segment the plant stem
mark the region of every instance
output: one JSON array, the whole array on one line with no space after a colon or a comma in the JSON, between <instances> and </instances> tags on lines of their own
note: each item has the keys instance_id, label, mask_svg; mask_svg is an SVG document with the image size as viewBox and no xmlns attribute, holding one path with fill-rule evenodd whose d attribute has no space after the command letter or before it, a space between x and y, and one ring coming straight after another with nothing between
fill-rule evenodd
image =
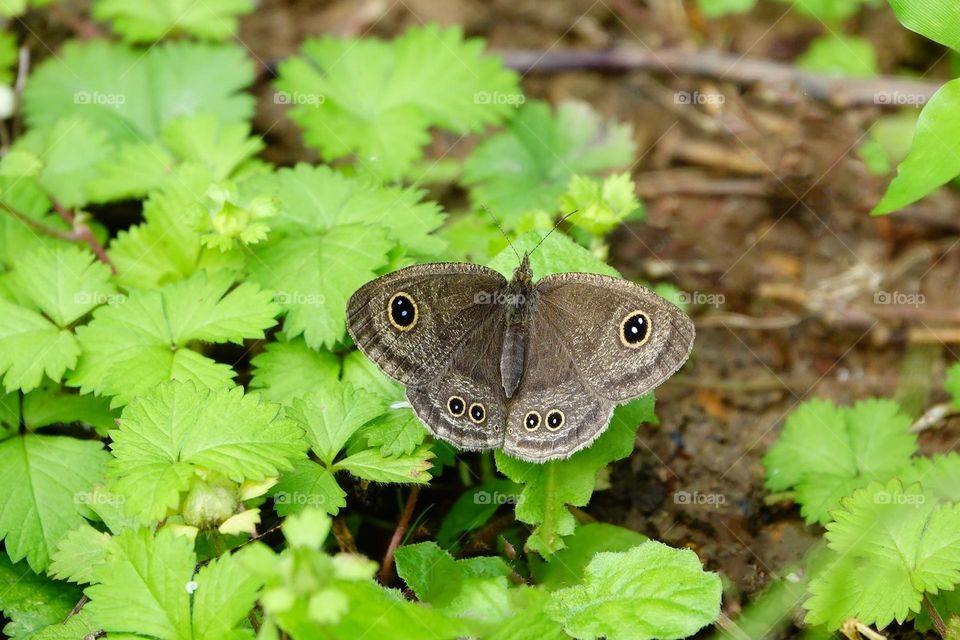
<instances>
[{"instance_id":1,"label":"plant stem","mask_svg":"<svg viewBox=\"0 0 960 640\"><path fill-rule=\"evenodd\" d=\"M391 580L394 562L394 554L400 543L411 521L420 489L420 485L414 485L411 489L406 502L403 512L388 546L379 575L379 580L383 585L387 585Z\"/></svg>"},{"instance_id":2,"label":"plant stem","mask_svg":"<svg viewBox=\"0 0 960 640\"><path fill-rule=\"evenodd\" d=\"M346 522L342 516L338 516L332 520L332 531L336 539L341 552L350 553L357 553L358 549L355 540Z\"/></svg>"},{"instance_id":3,"label":"plant stem","mask_svg":"<svg viewBox=\"0 0 960 640\"><path fill-rule=\"evenodd\" d=\"M73 229L72 239L81 241L87 244L96 256L98 260L110 267L112 273L116 276L117 270L107 254L104 247L94 236L88 225L77 217L74 213L55 200L51 198L52 205L55 212L62 218L70 224Z\"/></svg>"},{"instance_id":4,"label":"plant stem","mask_svg":"<svg viewBox=\"0 0 960 640\"><path fill-rule=\"evenodd\" d=\"M947 632L947 627L943 619L929 598L927 594L924 594L923 599L923 605L931 619L934 627L941 638L946 638Z\"/></svg>"}]
</instances>

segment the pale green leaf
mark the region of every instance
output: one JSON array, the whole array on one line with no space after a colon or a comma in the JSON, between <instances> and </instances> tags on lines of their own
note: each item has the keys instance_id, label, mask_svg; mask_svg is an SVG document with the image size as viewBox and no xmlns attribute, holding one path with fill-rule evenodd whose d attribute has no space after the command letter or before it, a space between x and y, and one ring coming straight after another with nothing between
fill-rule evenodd
<instances>
[{"instance_id":1,"label":"pale green leaf","mask_svg":"<svg viewBox=\"0 0 960 640\"><path fill-rule=\"evenodd\" d=\"M407 455L384 457L376 449L366 449L350 455L334 465L336 470L345 470L358 477L377 482L411 483L426 484L431 478L429 471L433 466L432 459L436 456L429 445L422 445Z\"/></svg>"},{"instance_id":2,"label":"pale green leaf","mask_svg":"<svg viewBox=\"0 0 960 640\"><path fill-rule=\"evenodd\" d=\"M316 388L336 385L340 376L341 364L337 356L327 350L316 350L309 348L301 337L287 342L271 342L266 345L263 352L254 357L251 361L253 372L250 388L259 391L265 399L287 405L291 404L295 399L303 397Z\"/></svg>"},{"instance_id":3,"label":"pale green leaf","mask_svg":"<svg viewBox=\"0 0 960 640\"><path fill-rule=\"evenodd\" d=\"M112 29L128 42L149 42L184 34L210 40L223 40L235 35L238 27L238 17L252 11L255 6L253 0L205 0L198 2L191 0L143 0L133 3L122 0L96 0L93 4L93 14L96 19L110 22Z\"/></svg>"}]
</instances>

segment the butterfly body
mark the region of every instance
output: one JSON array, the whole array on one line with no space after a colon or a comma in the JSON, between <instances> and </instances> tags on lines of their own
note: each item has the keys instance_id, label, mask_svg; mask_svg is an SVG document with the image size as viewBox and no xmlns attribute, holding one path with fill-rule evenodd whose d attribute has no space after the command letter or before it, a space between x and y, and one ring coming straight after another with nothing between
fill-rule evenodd
<instances>
[{"instance_id":1,"label":"butterfly body","mask_svg":"<svg viewBox=\"0 0 960 640\"><path fill-rule=\"evenodd\" d=\"M359 348L389 376L407 387L407 397L415 412L434 435L464 449L503 448L509 455L536 462L566 457L587 446L606 429L614 407L653 389L681 366L692 348L695 328L689 318L669 302L631 282L596 274L560 273L535 281L526 255L509 281L492 269L466 263L436 263L405 268L365 284L350 299L347 310L348 327Z\"/></svg>"}]
</instances>

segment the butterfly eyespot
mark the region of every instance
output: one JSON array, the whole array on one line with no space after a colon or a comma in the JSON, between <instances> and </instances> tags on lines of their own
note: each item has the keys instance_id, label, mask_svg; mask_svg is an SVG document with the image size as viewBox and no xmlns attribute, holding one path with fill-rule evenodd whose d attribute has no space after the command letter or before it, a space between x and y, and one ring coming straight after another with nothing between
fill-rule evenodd
<instances>
[{"instance_id":1,"label":"butterfly eyespot","mask_svg":"<svg viewBox=\"0 0 960 640\"><path fill-rule=\"evenodd\" d=\"M448 401L448 409L453 416L458 417L462 416L464 414L466 406L464 399L458 396L451 396Z\"/></svg>"},{"instance_id":2,"label":"butterfly eyespot","mask_svg":"<svg viewBox=\"0 0 960 640\"><path fill-rule=\"evenodd\" d=\"M479 403L474 403L470 405L469 412L470 419L476 424L480 424L484 422L486 417L485 410L483 405Z\"/></svg>"},{"instance_id":3,"label":"butterfly eyespot","mask_svg":"<svg viewBox=\"0 0 960 640\"><path fill-rule=\"evenodd\" d=\"M638 348L644 345L649 339L651 334L652 324L649 315L640 310L635 310L630 312L622 321L620 325L620 340L625 347L632 348Z\"/></svg>"},{"instance_id":4,"label":"butterfly eyespot","mask_svg":"<svg viewBox=\"0 0 960 640\"><path fill-rule=\"evenodd\" d=\"M417 322L419 314L417 305L412 296L405 292L401 291L394 294L390 299L387 306L387 316L392 326L401 331L408 331L413 329Z\"/></svg>"},{"instance_id":5,"label":"butterfly eyespot","mask_svg":"<svg viewBox=\"0 0 960 640\"><path fill-rule=\"evenodd\" d=\"M557 409L547 412L546 421L546 428L551 431L555 431L561 428L565 421L565 416L563 412Z\"/></svg>"},{"instance_id":6,"label":"butterfly eyespot","mask_svg":"<svg viewBox=\"0 0 960 640\"><path fill-rule=\"evenodd\" d=\"M524 421L524 426L527 430L532 432L537 430L541 422L541 418L540 414L536 411L531 411L526 414Z\"/></svg>"}]
</instances>

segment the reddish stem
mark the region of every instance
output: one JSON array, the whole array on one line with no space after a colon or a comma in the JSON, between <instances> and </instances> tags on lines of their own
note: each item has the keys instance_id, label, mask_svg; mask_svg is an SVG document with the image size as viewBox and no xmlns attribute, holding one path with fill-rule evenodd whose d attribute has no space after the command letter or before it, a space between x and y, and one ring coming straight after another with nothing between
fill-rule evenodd
<instances>
[{"instance_id":1,"label":"reddish stem","mask_svg":"<svg viewBox=\"0 0 960 640\"><path fill-rule=\"evenodd\" d=\"M392 577L395 551L399 546L410 524L420 490L420 486L416 485L412 487L403 512L386 551L379 575L379 581L384 585L388 585Z\"/></svg>"}]
</instances>

